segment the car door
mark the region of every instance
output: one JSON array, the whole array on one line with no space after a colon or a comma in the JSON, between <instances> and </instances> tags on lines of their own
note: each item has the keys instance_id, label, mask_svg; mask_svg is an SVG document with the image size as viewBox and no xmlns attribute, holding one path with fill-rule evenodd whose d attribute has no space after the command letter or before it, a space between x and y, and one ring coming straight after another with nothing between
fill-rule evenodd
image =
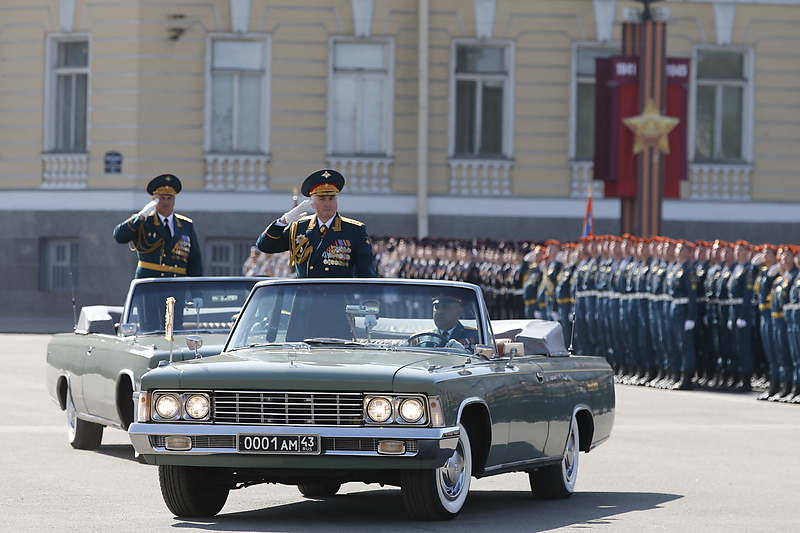
<instances>
[{"instance_id":1,"label":"car door","mask_svg":"<svg viewBox=\"0 0 800 533\"><path fill-rule=\"evenodd\" d=\"M509 435L505 461L507 463L537 459L543 455L549 432L549 424L551 416L551 407L549 399L551 392L541 364L543 357L523 355L512 358L504 357L507 366L506 377L509 388L510 412Z\"/></svg>"},{"instance_id":2,"label":"car door","mask_svg":"<svg viewBox=\"0 0 800 533\"><path fill-rule=\"evenodd\" d=\"M86 338L86 348L84 358L84 369L82 383L82 391L88 414L105 419L112 420L117 420L116 409L114 403L114 394L109 399L108 392L109 388L113 390L117 374L111 375L112 369L109 368L109 359L119 341L119 337L102 334L88 334Z\"/></svg>"}]
</instances>

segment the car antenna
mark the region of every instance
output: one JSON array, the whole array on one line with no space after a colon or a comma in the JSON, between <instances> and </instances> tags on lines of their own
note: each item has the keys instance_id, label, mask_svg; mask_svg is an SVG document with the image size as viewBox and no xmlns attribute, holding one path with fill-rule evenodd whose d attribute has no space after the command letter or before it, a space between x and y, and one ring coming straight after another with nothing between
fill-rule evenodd
<instances>
[{"instance_id":1,"label":"car antenna","mask_svg":"<svg viewBox=\"0 0 800 533\"><path fill-rule=\"evenodd\" d=\"M77 323L76 306L74 286L73 272L70 268L70 278L71 296L72 300L73 320L73 331L77 330Z\"/></svg>"},{"instance_id":2,"label":"car antenna","mask_svg":"<svg viewBox=\"0 0 800 533\"><path fill-rule=\"evenodd\" d=\"M572 314L571 325L570 344L568 350L570 354L570 355L574 355L574 350L573 346L574 344L575 324L576 320L575 319L575 313L573 312Z\"/></svg>"}]
</instances>

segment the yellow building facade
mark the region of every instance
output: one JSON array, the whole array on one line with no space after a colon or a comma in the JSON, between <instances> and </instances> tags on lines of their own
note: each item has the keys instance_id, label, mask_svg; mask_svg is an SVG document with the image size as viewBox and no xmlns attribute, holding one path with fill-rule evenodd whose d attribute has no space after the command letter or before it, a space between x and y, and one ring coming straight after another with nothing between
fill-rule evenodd
<instances>
[{"instance_id":1,"label":"yellow building facade","mask_svg":"<svg viewBox=\"0 0 800 533\"><path fill-rule=\"evenodd\" d=\"M348 178L340 203L343 213L366 221L372 235L421 235L530 240L578 238L587 192L593 190L598 231L618 232L619 201L603 198L603 183L593 182L594 58L619 54L622 22L638 17L642 3L612 0L185 0L4 0L0 7L0 217L12 232L5 243L18 252L2 268L37 267L38 280L13 284L19 294L42 293L32 311L52 299L52 257L66 252L70 266L81 271L79 290L88 298L124 294L134 254L110 242L111 228L148 201L143 188L154 175L171 171L184 182L176 210L195 218L207 258L218 255L219 273L231 273L265 224L292 206L292 193L306 175L319 168L335 167ZM667 56L692 58L687 140L689 179L682 184L681 198L664 202L664 233L681 238L746 238L757 242L790 240L799 217L795 208L800 196L800 0L659 1L650 8L668 24Z\"/></svg>"}]
</instances>

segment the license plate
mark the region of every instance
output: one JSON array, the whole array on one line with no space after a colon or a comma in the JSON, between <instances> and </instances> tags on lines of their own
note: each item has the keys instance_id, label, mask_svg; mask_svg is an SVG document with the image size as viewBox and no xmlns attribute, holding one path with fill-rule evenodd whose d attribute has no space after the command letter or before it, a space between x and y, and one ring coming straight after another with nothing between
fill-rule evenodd
<instances>
[{"instance_id":1,"label":"license plate","mask_svg":"<svg viewBox=\"0 0 800 533\"><path fill-rule=\"evenodd\" d=\"M241 453L286 454L320 454L320 439L319 435L261 435L239 434L237 441L237 451Z\"/></svg>"}]
</instances>

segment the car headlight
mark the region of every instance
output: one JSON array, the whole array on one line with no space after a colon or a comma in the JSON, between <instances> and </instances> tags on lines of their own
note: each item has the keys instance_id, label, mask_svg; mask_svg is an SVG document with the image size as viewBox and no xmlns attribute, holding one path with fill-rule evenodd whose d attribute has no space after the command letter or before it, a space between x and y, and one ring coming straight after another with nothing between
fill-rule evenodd
<instances>
[{"instance_id":1,"label":"car headlight","mask_svg":"<svg viewBox=\"0 0 800 533\"><path fill-rule=\"evenodd\" d=\"M204 395L195 394L191 396L186 400L185 405L186 414L191 418L196 419L203 419L208 415L210 408L209 398Z\"/></svg>"},{"instance_id":2,"label":"car headlight","mask_svg":"<svg viewBox=\"0 0 800 533\"><path fill-rule=\"evenodd\" d=\"M414 423L420 420L424 416L425 412L424 406L421 400L416 398L409 398L411 399L406 399L401 402L399 408L399 414L403 421L410 423Z\"/></svg>"},{"instance_id":3,"label":"car headlight","mask_svg":"<svg viewBox=\"0 0 800 533\"><path fill-rule=\"evenodd\" d=\"M367 413L370 419L375 422L380 423L388 421L392 415L392 405L390 401L385 398L377 397L370 400L367 405Z\"/></svg>"},{"instance_id":4,"label":"car headlight","mask_svg":"<svg viewBox=\"0 0 800 533\"><path fill-rule=\"evenodd\" d=\"M166 419L172 419L177 417L180 411L180 403L177 397L170 395L162 395L156 400L154 408L159 417Z\"/></svg>"}]
</instances>

